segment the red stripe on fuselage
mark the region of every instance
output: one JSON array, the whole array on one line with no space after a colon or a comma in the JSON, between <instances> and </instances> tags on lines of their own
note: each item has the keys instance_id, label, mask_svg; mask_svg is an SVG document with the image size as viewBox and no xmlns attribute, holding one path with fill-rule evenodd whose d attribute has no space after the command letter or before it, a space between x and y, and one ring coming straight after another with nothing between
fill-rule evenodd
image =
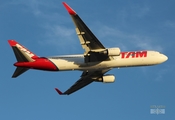
<instances>
[{"instance_id":1,"label":"red stripe on fuselage","mask_svg":"<svg viewBox=\"0 0 175 120\"><path fill-rule=\"evenodd\" d=\"M18 62L14 64L14 66L21 67L23 67L33 69L43 70L52 71L58 71L59 70L56 65L46 58L37 58L39 59L35 59L35 61L31 62Z\"/></svg>"}]
</instances>

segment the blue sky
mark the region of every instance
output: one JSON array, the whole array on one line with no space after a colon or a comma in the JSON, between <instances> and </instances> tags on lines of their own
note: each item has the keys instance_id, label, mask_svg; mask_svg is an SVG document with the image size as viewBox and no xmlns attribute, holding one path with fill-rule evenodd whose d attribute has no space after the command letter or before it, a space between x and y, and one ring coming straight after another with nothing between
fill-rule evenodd
<instances>
[{"instance_id":1,"label":"blue sky","mask_svg":"<svg viewBox=\"0 0 175 120\"><path fill-rule=\"evenodd\" d=\"M84 52L79 43L78 37L76 36L73 23L69 15L63 6L62 1L58 0L0 0L0 48L1 60L0 64L1 68L0 83L0 119L5 120L9 120L13 119L20 120L59 120L81 119L85 120L94 119L100 119L104 120L109 119L114 120L118 119L123 120L127 120L131 119L136 120L174 120L175 116L174 112L175 108L175 63L174 41L175 35L175 0L146 0L142 1L138 0L93 0L93 2L83 0L69 0L65 1L74 9L94 33L106 47L120 47L122 51L145 50L156 50L165 54L170 58L164 63L159 65L148 67L127 68L119 69L113 69L107 73L116 75L116 82L111 84L94 83L69 96L59 96L53 88L57 87L63 91L70 87L73 83L79 79L81 72L77 71L61 72L50 72L30 70L17 78L13 80L11 77L15 69L13 65L16 60L12 51L7 42L8 39L14 39L38 55L45 56L82 53ZM150 105L164 105L166 113L163 115L154 115L150 114Z\"/></svg>"}]
</instances>

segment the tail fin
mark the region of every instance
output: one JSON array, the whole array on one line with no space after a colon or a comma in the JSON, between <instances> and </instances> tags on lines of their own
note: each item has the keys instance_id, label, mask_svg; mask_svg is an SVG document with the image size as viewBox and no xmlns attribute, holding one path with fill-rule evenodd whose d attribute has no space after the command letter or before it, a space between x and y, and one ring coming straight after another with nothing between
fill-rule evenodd
<instances>
[{"instance_id":1,"label":"tail fin","mask_svg":"<svg viewBox=\"0 0 175 120\"><path fill-rule=\"evenodd\" d=\"M33 59L39 58L38 56L33 53L23 46L19 44L19 43L14 40L8 40L8 41L14 52L16 58L18 62L31 62L36 61ZM12 77L14 78L17 77L28 70L28 68L18 67L17 67Z\"/></svg>"},{"instance_id":2,"label":"tail fin","mask_svg":"<svg viewBox=\"0 0 175 120\"><path fill-rule=\"evenodd\" d=\"M40 58L38 56L33 53L23 46L19 44L19 43L14 40L8 40L9 43L13 50L15 55L18 62L30 62L35 60L33 59Z\"/></svg>"}]
</instances>

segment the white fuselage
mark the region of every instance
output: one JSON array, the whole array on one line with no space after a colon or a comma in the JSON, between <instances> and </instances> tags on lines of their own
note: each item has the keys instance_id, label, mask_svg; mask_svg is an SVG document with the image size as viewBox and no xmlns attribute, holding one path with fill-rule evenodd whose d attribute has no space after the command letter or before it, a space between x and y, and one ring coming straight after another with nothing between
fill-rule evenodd
<instances>
[{"instance_id":1,"label":"white fuselage","mask_svg":"<svg viewBox=\"0 0 175 120\"><path fill-rule=\"evenodd\" d=\"M147 66L159 64L167 60L168 58L164 55L158 52L154 51L137 51L135 52L120 52L122 53L118 56L111 56L111 60L104 61L100 62L91 62L85 63L84 60L84 55L69 55L59 56L49 57L48 59L56 65L59 70L59 71L76 70L83 70L81 71L88 70L108 69L113 68L128 67L143 66Z\"/></svg>"}]
</instances>

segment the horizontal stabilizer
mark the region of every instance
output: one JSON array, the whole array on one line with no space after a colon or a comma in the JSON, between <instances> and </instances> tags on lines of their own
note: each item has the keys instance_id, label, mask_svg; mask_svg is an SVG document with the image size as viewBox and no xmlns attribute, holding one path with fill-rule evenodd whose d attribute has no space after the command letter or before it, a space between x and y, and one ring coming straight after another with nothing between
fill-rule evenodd
<instances>
[{"instance_id":1,"label":"horizontal stabilizer","mask_svg":"<svg viewBox=\"0 0 175 120\"><path fill-rule=\"evenodd\" d=\"M17 67L12 77L12 78L16 78L17 77L28 70L28 68Z\"/></svg>"}]
</instances>

